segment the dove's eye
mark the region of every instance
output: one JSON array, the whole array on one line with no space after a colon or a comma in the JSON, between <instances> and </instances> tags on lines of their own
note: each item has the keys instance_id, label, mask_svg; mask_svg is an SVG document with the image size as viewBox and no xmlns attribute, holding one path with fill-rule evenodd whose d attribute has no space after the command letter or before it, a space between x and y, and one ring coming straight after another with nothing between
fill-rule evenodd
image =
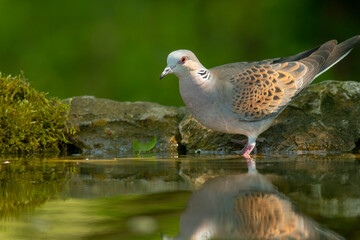
<instances>
[{"instance_id":1,"label":"dove's eye","mask_svg":"<svg viewBox=\"0 0 360 240\"><path fill-rule=\"evenodd\" d=\"M183 65L188 59L186 56L181 57L181 60L180 60Z\"/></svg>"}]
</instances>

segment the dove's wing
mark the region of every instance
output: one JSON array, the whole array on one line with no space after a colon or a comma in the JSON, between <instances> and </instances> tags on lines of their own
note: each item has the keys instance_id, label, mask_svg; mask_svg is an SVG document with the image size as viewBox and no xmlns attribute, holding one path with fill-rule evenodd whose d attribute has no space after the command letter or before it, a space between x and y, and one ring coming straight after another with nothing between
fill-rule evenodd
<instances>
[{"instance_id":1,"label":"dove's wing","mask_svg":"<svg viewBox=\"0 0 360 240\"><path fill-rule=\"evenodd\" d=\"M219 82L219 88L218 95L228 108L238 115L240 120L253 121L257 121L278 115L292 99L300 93L315 78L345 56L351 49L356 44L360 41L360 37L357 36L338 45L335 40L327 42L320 46L310 50L303 52L291 57L266 60L258 62L250 62L236 63L224 65L210 69L211 73Z\"/></svg>"},{"instance_id":2,"label":"dove's wing","mask_svg":"<svg viewBox=\"0 0 360 240\"><path fill-rule=\"evenodd\" d=\"M237 70L229 75L230 71L227 71L225 78L219 76L219 79L227 79L221 84L224 84L225 97L224 102L228 102L227 106L231 108L233 112L237 113L240 120L255 121L264 119L277 114L288 104L295 95L302 83L302 80L307 71L307 67L303 64L299 62L289 62L273 64L271 60L266 61L242 64L238 64Z\"/></svg>"}]
</instances>

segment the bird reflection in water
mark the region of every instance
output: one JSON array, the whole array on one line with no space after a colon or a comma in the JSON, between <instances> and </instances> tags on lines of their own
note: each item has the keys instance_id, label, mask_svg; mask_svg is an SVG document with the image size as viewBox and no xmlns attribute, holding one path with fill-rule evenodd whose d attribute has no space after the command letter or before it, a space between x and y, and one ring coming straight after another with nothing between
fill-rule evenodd
<instances>
[{"instance_id":1,"label":"bird reflection in water","mask_svg":"<svg viewBox=\"0 0 360 240\"><path fill-rule=\"evenodd\" d=\"M254 159L247 158L248 172L244 174L223 176L212 179L206 182L199 191L194 192L189 199L187 205L185 212L182 214L180 222L180 233L174 238L163 236L164 240L170 239L179 240L232 239L309 239L313 240L320 239L345 239L337 234L319 225L319 224L295 210L291 201L284 195L277 191L270 181L264 176L257 172Z\"/></svg>"}]
</instances>

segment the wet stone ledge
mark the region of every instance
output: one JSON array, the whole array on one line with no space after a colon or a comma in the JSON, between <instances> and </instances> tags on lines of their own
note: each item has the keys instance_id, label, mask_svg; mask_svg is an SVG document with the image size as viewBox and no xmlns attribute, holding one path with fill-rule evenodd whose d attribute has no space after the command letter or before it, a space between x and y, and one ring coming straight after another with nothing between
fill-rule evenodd
<instances>
[{"instance_id":1,"label":"wet stone ledge","mask_svg":"<svg viewBox=\"0 0 360 240\"><path fill-rule=\"evenodd\" d=\"M185 108L170 107L148 102L120 102L88 96L76 97L71 99L71 106L69 116L70 121L76 126L78 130L76 136L71 141L82 153L89 154L115 154L132 152L132 144L134 139L144 143L151 141L154 136L157 136L158 141L153 151L158 152L169 152L176 153L178 146L176 136L179 136L178 131L178 124L183 117L185 112Z\"/></svg>"},{"instance_id":2,"label":"wet stone ledge","mask_svg":"<svg viewBox=\"0 0 360 240\"><path fill-rule=\"evenodd\" d=\"M86 96L72 98L69 119L79 130L76 136L72 139L73 145L83 153L90 154L115 154L132 152L132 143L134 139L144 143L150 141L155 135L159 139L152 152L161 152L180 153L200 151L205 152L228 153L241 149L240 145L233 143L232 139L245 140L246 136L226 134L213 131L202 126L188 112L184 106L180 108L164 106L155 103L143 102L120 102ZM360 148L360 83L351 81L326 81L311 85L292 102L286 108L278 117L269 129L259 136L265 140L258 143L258 153L285 153L358 152Z\"/></svg>"}]
</instances>

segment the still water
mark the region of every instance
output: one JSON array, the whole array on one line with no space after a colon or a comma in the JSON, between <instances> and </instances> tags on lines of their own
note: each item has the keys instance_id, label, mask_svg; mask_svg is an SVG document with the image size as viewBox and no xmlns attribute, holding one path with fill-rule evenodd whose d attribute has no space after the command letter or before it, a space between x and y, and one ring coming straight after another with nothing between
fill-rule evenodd
<instances>
[{"instance_id":1,"label":"still water","mask_svg":"<svg viewBox=\"0 0 360 240\"><path fill-rule=\"evenodd\" d=\"M344 155L263 156L247 159L236 156L196 155L173 157L155 155L143 156L126 156L118 158L82 156L52 159L28 159L8 158L0 159L0 239L12 240L23 239L97 239L236 239L360 239L360 156L348 154Z\"/></svg>"}]
</instances>

